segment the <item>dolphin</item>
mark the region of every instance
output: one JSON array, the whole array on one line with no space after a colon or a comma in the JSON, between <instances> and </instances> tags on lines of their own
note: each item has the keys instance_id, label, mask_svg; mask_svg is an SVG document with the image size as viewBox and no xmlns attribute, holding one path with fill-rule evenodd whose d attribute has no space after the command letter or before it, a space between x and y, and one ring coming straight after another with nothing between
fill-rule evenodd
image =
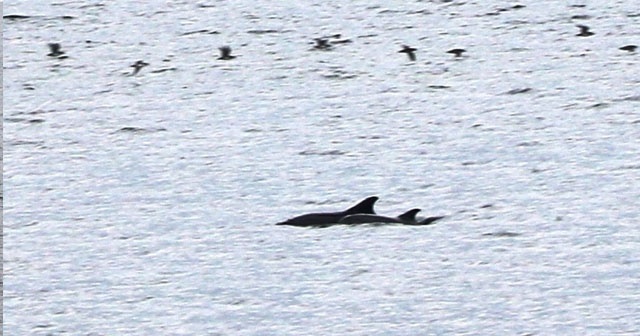
<instances>
[{"instance_id":1,"label":"dolphin","mask_svg":"<svg viewBox=\"0 0 640 336\"><path fill-rule=\"evenodd\" d=\"M319 226L333 224L337 224L340 219L346 216L356 214L375 214L373 207L375 203L379 198L376 195L365 199L348 209L338 212L316 213L312 213L294 217L283 222L278 223L275 225L286 225L302 227Z\"/></svg>"},{"instance_id":2,"label":"dolphin","mask_svg":"<svg viewBox=\"0 0 640 336\"><path fill-rule=\"evenodd\" d=\"M394 223L408 225L427 225L444 217L445 216L437 216L425 218L424 220L418 221L416 218L416 214L422 210L415 208L417 209L412 209L396 217L389 217L372 214L359 214L347 215L339 220L339 224L355 224L378 223Z\"/></svg>"},{"instance_id":3,"label":"dolphin","mask_svg":"<svg viewBox=\"0 0 640 336\"><path fill-rule=\"evenodd\" d=\"M340 219L339 222L341 224L353 224L376 223L415 223L416 221L415 217L418 212L422 210L418 209L412 209L402 214L397 217L390 217L372 214L356 214L348 215Z\"/></svg>"}]
</instances>

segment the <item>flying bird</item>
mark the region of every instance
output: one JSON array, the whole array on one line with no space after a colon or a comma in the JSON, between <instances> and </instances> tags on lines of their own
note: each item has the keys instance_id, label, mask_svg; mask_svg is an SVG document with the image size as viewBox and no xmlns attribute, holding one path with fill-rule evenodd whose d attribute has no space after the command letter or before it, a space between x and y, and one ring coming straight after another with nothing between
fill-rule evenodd
<instances>
[{"instance_id":1,"label":"flying bird","mask_svg":"<svg viewBox=\"0 0 640 336\"><path fill-rule=\"evenodd\" d=\"M586 37L591 36L595 34L596 33L591 32L589 27L584 25L577 25L577 26L580 30L580 32L575 36Z\"/></svg>"},{"instance_id":2,"label":"flying bird","mask_svg":"<svg viewBox=\"0 0 640 336\"><path fill-rule=\"evenodd\" d=\"M326 38L314 38L315 44L313 48L313 49L318 50L327 50L331 49L331 44L330 44L328 39Z\"/></svg>"},{"instance_id":3,"label":"flying bird","mask_svg":"<svg viewBox=\"0 0 640 336\"><path fill-rule=\"evenodd\" d=\"M130 76L134 76L144 67L149 65L149 63L147 63L141 60L137 60L133 65L130 66L134 68L134 69Z\"/></svg>"},{"instance_id":4,"label":"flying bird","mask_svg":"<svg viewBox=\"0 0 640 336\"><path fill-rule=\"evenodd\" d=\"M58 43L49 43L48 46L50 50L50 53L46 56L62 58L62 55L66 54L64 53L66 52L61 51L61 45Z\"/></svg>"},{"instance_id":5,"label":"flying bird","mask_svg":"<svg viewBox=\"0 0 640 336\"><path fill-rule=\"evenodd\" d=\"M619 48L619 49L624 51L633 52L637 49L637 46L635 45L628 45L624 46Z\"/></svg>"},{"instance_id":6,"label":"flying bird","mask_svg":"<svg viewBox=\"0 0 640 336\"><path fill-rule=\"evenodd\" d=\"M448 51L447 52L447 53L454 54L454 57L459 57L467 50L459 48L454 48L456 49L452 49Z\"/></svg>"},{"instance_id":7,"label":"flying bird","mask_svg":"<svg viewBox=\"0 0 640 336\"><path fill-rule=\"evenodd\" d=\"M409 58L411 61L415 61L416 59L415 53L414 53L417 49L411 47L406 45L403 45L403 48L399 51L398 52L402 53L406 53Z\"/></svg>"},{"instance_id":8,"label":"flying bird","mask_svg":"<svg viewBox=\"0 0 640 336\"><path fill-rule=\"evenodd\" d=\"M228 46L221 46L223 47L219 47L220 55L221 56L217 59L220 60L230 60L236 58L236 56L231 55L231 48Z\"/></svg>"}]
</instances>

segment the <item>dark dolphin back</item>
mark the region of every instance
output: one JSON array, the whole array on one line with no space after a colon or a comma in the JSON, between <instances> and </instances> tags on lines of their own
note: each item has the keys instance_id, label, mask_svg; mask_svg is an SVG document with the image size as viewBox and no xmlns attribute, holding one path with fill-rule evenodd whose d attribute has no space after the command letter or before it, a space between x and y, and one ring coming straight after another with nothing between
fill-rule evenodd
<instances>
[{"instance_id":1,"label":"dark dolphin back","mask_svg":"<svg viewBox=\"0 0 640 336\"><path fill-rule=\"evenodd\" d=\"M356 214L360 213L365 214L375 214L374 207L375 202L379 199L376 195L371 197L367 198L354 206L344 211L344 215Z\"/></svg>"},{"instance_id":2,"label":"dark dolphin back","mask_svg":"<svg viewBox=\"0 0 640 336\"><path fill-rule=\"evenodd\" d=\"M346 210L338 212L312 213L301 215L276 224L276 225L307 226L314 226L339 223L338 222L341 218L348 215L364 213L365 214L375 214L373 207L378 198L379 197L374 196L366 199L360 202L354 206Z\"/></svg>"},{"instance_id":3,"label":"dark dolphin back","mask_svg":"<svg viewBox=\"0 0 640 336\"><path fill-rule=\"evenodd\" d=\"M421 209L419 209L415 208L417 209L412 209L406 212L399 216L397 218L403 222L411 223L415 223L416 221L416 217L417 213L421 211Z\"/></svg>"}]
</instances>

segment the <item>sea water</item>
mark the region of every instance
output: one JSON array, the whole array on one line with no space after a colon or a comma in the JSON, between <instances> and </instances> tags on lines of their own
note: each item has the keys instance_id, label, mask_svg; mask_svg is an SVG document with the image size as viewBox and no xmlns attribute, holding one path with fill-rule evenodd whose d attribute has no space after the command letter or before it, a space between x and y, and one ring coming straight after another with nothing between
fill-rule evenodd
<instances>
[{"instance_id":1,"label":"sea water","mask_svg":"<svg viewBox=\"0 0 640 336\"><path fill-rule=\"evenodd\" d=\"M3 301L5 335L634 335L640 334L640 163L640 54L617 49L640 41L640 6L637 1L522 1L447 1L173 1L159 2L115 1L5 1L3 25ZM279 221L308 212L342 210L373 194L379 196L376 212L394 217L416 206L423 216L447 216L432 226L337 226L321 229L274 226ZM314 38L340 34L331 50L313 50ZM67 59L48 57L47 43L60 43ZM218 61L218 47L229 44L236 59ZM404 44L417 49L415 63L399 51ZM578 23L592 28L594 36L578 38ZM131 65L140 59L150 64L133 77ZM468 50L459 58L445 52L454 47Z\"/></svg>"}]
</instances>

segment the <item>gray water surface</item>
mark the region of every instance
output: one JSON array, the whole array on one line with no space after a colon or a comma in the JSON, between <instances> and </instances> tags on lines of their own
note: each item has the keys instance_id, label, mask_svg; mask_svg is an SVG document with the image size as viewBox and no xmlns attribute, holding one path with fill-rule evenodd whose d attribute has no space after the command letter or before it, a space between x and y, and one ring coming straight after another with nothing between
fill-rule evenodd
<instances>
[{"instance_id":1,"label":"gray water surface","mask_svg":"<svg viewBox=\"0 0 640 336\"><path fill-rule=\"evenodd\" d=\"M640 201L640 54L618 50L621 46L640 43L640 6L637 1L545 1L513 3L502 1L344 1L174 1L142 3L134 1L3 2L3 117L4 335L640 335ZM342 210L371 195L378 195L377 212L391 217L418 206L424 216L447 215L433 226L338 226L322 229L273 226L278 222L306 212ZM328 51L312 50L313 38L340 33L348 41ZM47 58L47 43L60 42L68 59ZM221 45L230 45L237 58L227 61L216 60ZM398 51L404 43L418 49L415 63ZM596 35L577 38L577 23L590 26ZM129 66L140 59L150 64L133 77ZM458 59L445 51L464 47L468 52Z\"/></svg>"}]
</instances>

